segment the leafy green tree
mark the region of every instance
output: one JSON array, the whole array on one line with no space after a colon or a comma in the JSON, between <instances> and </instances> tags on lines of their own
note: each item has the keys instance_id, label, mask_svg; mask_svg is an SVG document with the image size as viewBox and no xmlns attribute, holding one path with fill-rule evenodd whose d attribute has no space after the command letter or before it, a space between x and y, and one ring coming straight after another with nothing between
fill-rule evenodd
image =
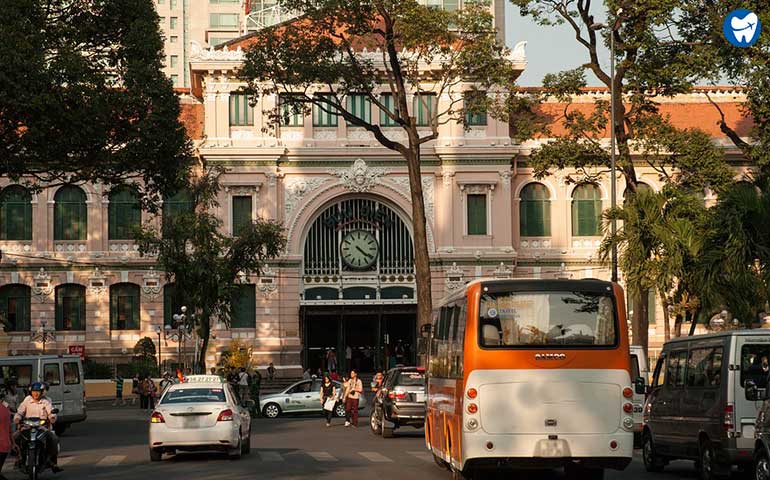
<instances>
[{"instance_id":1,"label":"leafy green tree","mask_svg":"<svg viewBox=\"0 0 770 480\"><path fill-rule=\"evenodd\" d=\"M509 59L509 51L497 42L488 1L466 1L460 11L447 11L422 5L415 0L277 0L282 9L304 12L300 19L257 31L239 76L247 81L254 105L264 96L283 95L280 104L267 112L277 126L291 114L304 114L314 107L371 133L383 147L398 153L407 163L411 194L419 323L428 323L432 306L425 212L420 169L422 146L438 138L440 126L451 121L465 122L466 114L486 112L504 119L509 108L519 104L503 94L511 89L518 73ZM351 95L362 95L367 103L378 107L383 121L404 133L406 140L395 140L379 122L356 110L348 100ZM472 81L471 95L462 95L463 81Z\"/></svg>"},{"instance_id":2,"label":"leafy green tree","mask_svg":"<svg viewBox=\"0 0 770 480\"><path fill-rule=\"evenodd\" d=\"M144 337L135 344L133 351L135 355L142 359L147 359L156 356L156 348L154 343L152 339L148 337Z\"/></svg>"},{"instance_id":3,"label":"leafy green tree","mask_svg":"<svg viewBox=\"0 0 770 480\"><path fill-rule=\"evenodd\" d=\"M194 314L196 332L203 343L197 362L200 370L205 371L205 358L210 338L211 323L216 317L229 327L233 311L232 299L243 275L259 274L266 261L278 257L285 248L286 240L283 227L273 221L258 219L242 229L236 238L222 233L222 220L214 214L217 204L216 197L220 190L219 177L221 172L204 171L191 181L190 190L192 201L189 209L179 211L163 220L163 228L159 229L150 224L145 225L135 236L142 256L154 257L159 268L166 272L167 280L175 283L175 290L188 309L188 315Z\"/></svg>"},{"instance_id":4,"label":"leafy green tree","mask_svg":"<svg viewBox=\"0 0 770 480\"><path fill-rule=\"evenodd\" d=\"M584 0L510 0L525 15L544 25L568 25L574 32L576 42L585 50L586 62L577 69L548 75L544 79L541 100L554 99L565 105L554 120L563 124L565 132L534 151L529 161L537 178L548 175L555 170L574 169L577 173L567 179L571 182L597 181L610 172L610 156L604 143L608 128L614 132L617 143L617 169L629 193L636 193L638 182L635 162L640 160L652 168L667 182L695 191L708 187L718 192L731 182L731 174L721 149L712 143L711 138L701 130L676 128L667 116L661 114L655 99L691 91L694 79L690 47L676 39L672 40L659 33L671 27L670 20L680 15L678 2L656 0L591 2ZM585 71L591 71L601 83L613 91L614 101L597 101L592 110L586 112L572 106L572 99L586 86ZM648 320L645 309L635 309L636 318L632 324L634 341L646 347ZM610 34L614 40L617 64L614 78L602 64L600 43L609 44ZM629 290L635 292L634 304L645 305L646 288L640 285L629 285ZM641 252L636 257L642 262L632 269L637 270L650 259ZM599 18L608 18L607 27L597 30ZM610 125L610 107L614 105L615 123Z\"/></svg>"},{"instance_id":5,"label":"leafy green tree","mask_svg":"<svg viewBox=\"0 0 770 480\"><path fill-rule=\"evenodd\" d=\"M159 192L173 189L186 174L191 156L191 144L179 119L180 107L170 81L163 73L164 46L159 27L159 19L152 0L50 0L16 0L3 4L0 14L0 117L0 175L38 187L64 183L99 182L110 184L132 183L143 192L146 200L156 198Z\"/></svg>"}]
</instances>

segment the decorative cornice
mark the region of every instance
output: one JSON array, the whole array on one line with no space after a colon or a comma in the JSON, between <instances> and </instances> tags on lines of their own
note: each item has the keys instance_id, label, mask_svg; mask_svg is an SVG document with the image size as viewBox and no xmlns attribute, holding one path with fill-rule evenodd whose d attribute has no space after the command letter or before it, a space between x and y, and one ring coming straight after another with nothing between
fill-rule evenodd
<instances>
[{"instance_id":1,"label":"decorative cornice","mask_svg":"<svg viewBox=\"0 0 770 480\"><path fill-rule=\"evenodd\" d=\"M379 183L379 178L387 174L386 169L369 167L362 158L358 158L348 169L341 169L329 170L329 174L339 177L343 187L357 193L369 192L373 187Z\"/></svg>"}]
</instances>

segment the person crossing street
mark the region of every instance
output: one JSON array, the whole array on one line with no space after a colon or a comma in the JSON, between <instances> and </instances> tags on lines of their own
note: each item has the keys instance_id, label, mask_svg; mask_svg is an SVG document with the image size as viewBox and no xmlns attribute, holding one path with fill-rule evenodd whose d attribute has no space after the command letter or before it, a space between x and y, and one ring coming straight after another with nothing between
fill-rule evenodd
<instances>
[{"instance_id":1,"label":"person crossing street","mask_svg":"<svg viewBox=\"0 0 770 480\"><path fill-rule=\"evenodd\" d=\"M345 401L346 420L345 425L347 427L349 426L358 427L358 407L360 396L363 391L363 386L362 382L358 377L356 370L351 370L344 397Z\"/></svg>"}]
</instances>

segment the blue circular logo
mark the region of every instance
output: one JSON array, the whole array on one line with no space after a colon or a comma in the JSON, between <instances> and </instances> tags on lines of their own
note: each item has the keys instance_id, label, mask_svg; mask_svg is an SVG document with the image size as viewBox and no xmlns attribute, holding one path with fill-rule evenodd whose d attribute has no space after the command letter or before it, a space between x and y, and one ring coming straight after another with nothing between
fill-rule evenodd
<instances>
[{"instance_id":1,"label":"blue circular logo","mask_svg":"<svg viewBox=\"0 0 770 480\"><path fill-rule=\"evenodd\" d=\"M723 32L727 41L734 46L743 48L751 46L755 44L759 38L761 30L761 23L758 16L752 11L745 9L736 9L728 14L723 23Z\"/></svg>"}]
</instances>

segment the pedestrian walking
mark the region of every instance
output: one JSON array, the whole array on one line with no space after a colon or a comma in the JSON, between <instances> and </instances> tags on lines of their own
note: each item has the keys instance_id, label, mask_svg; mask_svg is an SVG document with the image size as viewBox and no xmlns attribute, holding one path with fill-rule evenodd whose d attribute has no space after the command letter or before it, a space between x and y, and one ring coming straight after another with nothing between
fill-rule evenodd
<instances>
[{"instance_id":1,"label":"pedestrian walking","mask_svg":"<svg viewBox=\"0 0 770 480\"><path fill-rule=\"evenodd\" d=\"M138 375L139 374L135 374L132 380L132 405L136 405L137 397L140 397L141 390L140 379ZM140 409L141 407L141 401L140 403Z\"/></svg>"},{"instance_id":2,"label":"pedestrian walking","mask_svg":"<svg viewBox=\"0 0 770 480\"><path fill-rule=\"evenodd\" d=\"M255 402L255 412L257 416L261 413L260 410L260 395L261 383L262 377L258 369L255 369L252 376L252 382L251 386L252 396Z\"/></svg>"},{"instance_id":3,"label":"pedestrian walking","mask_svg":"<svg viewBox=\"0 0 770 480\"><path fill-rule=\"evenodd\" d=\"M250 382L250 376L246 371L246 367L241 367L238 376L238 390L240 395L241 401L245 402L250 400L250 390L249 386Z\"/></svg>"},{"instance_id":4,"label":"pedestrian walking","mask_svg":"<svg viewBox=\"0 0 770 480\"><path fill-rule=\"evenodd\" d=\"M140 402L140 409L147 410L149 404L148 399L149 389L146 376L142 376L138 381L138 390Z\"/></svg>"},{"instance_id":5,"label":"pedestrian walking","mask_svg":"<svg viewBox=\"0 0 770 480\"><path fill-rule=\"evenodd\" d=\"M329 349L327 352L326 361L327 359L327 371L337 370L337 357L336 353L334 349Z\"/></svg>"},{"instance_id":6,"label":"pedestrian walking","mask_svg":"<svg viewBox=\"0 0 770 480\"><path fill-rule=\"evenodd\" d=\"M267 367L268 380L272 381L275 377L276 370L274 365L273 362L270 362L268 368Z\"/></svg>"},{"instance_id":7,"label":"pedestrian walking","mask_svg":"<svg viewBox=\"0 0 770 480\"><path fill-rule=\"evenodd\" d=\"M126 404L123 398L123 394L124 380L121 375L118 374L113 378L113 382L115 382L115 400L111 406L118 406L119 402L123 406L127 405Z\"/></svg>"},{"instance_id":8,"label":"pedestrian walking","mask_svg":"<svg viewBox=\"0 0 770 480\"><path fill-rule=\"evenodd\" d=\"M0 402L0 469L1 471L7 457L14 447L11 424L11 410L6 406L4 397L2 402ZM6 480L6 478L0 472L0 480ZM5 392L3 392L3 398Z\"/></svg>"},{"instance_id":9,"label":"pedestrian walking","mask_svg":"<svg viewBox=\"0 0 770 480\"><path fill-rule=\"evenodd\" d=\"M311 372L310 368L308 368L304 370L302 377L303 380L310 380L311 378Z\"/></svg>"},{"instance_id":10,"label":"pedestrian walking","mask_svg":"<svg viewBox=\"0 0 770 480\"><path fill-rule=\"evenodd\" d=\"M324 374L320 392L320 398L323 410L325 415L327 428L331 426L331 421L336 404L337 391L334 383L333 383L328 375Z\"/></svg>"},{"instance_id":11,"label":"pedestrian walking","mask_svg":"<svg viewBox=\"0 0 770 480\"><path fill-rule=\"evenodd\" d=\"M149 375L147 378L148 385L147 389L148 393L148 410L154 410L157 396L158 398L158 392L157 387L155 383Z\"/></svg>"},{"instance_id":12,"label":"pedestrian walking","mask_svg":"<svg viewBox=\"0 0 770 480\"><path fill-rule=\"evenodd\" d=\"M173 384L173 380L171 376L170 372L165 372L161 381L160 382L160 394L161 394L169 387Z\"/></svg>"},{"instance_id":13,"label":"pedestrian walking","mask_svg":"<svg viewBox=\"0 0 770 480\"><path fill-rule=\"evenodd\" d=\"M363 385L355 370L351 370L350 377L347 383L345 398L346 416L345 426L358 426L358 407L360 396L363 391Z\"/></svg>"}]
</instances>

